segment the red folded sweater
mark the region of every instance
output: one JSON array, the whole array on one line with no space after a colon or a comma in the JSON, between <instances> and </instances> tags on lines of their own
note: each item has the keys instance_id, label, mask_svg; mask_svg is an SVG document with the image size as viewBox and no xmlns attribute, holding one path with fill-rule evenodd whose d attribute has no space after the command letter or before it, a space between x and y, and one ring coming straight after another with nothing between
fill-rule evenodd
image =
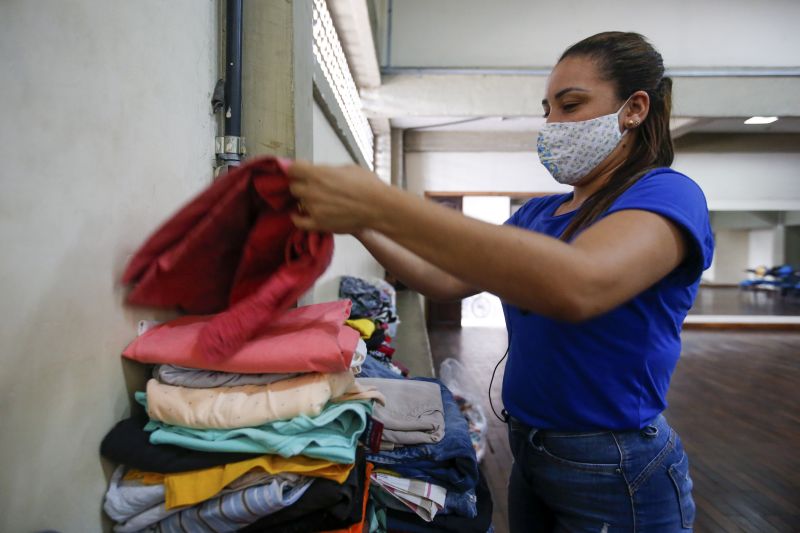
<instances>
[{"instance_id":1,"label":"red folded sweater","mask_svg":"<svg viewBox=\"0 0 800 533\"><path fill-rule=\"evenodd\" d=\"M198 347L209 360L219 360L232 354L254 335L259 327L290 307L307 290L329 265L333 252L332 234L311 233L296 229L288 215L297 209L297 202L290 194L287 174L289 161L266 157L253 160L221 177L181 209L152 235L131 259L121 281L134 286L127 299L130 304L175 308L194 314L219 313L201 330Z\"/></svg>"}]
</instances>

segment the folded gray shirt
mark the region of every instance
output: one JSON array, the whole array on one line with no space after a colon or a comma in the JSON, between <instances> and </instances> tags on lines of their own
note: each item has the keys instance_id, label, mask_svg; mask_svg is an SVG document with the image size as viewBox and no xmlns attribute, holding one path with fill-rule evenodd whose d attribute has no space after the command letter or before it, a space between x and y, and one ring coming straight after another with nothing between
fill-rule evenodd
<instances>
[{"instance_id":1,"label":"folded gray shirt","mask_svg":"<svg viewBox=\"0 0 800 533\"><path fill-rule=\"evenodd\" d=\"M256 374L249 374L231 373L183 367L175 365L162 364L154 367L153 372L153 377L162 383L191 388L204 388L227 387L243 385L257 385L268 384L294 377L300 374L272 374L268 373Z\"/></svg>"},{"instance_id":2,"label":"folded gray shirt","mask_svg":"<svg viewBox=\"0 0 800 533\"><path fill-rule=\"evenodd\" d=\"M373 410L372 417L384 424L382 440L402 445L426 444L439 442L443 438L445 429L443 407L440 386L434 382L397 379L371 378L356 378L358 383L368 386L374 386L386 397L385 407L375 403Z\"/></svg>"}]
</instances>

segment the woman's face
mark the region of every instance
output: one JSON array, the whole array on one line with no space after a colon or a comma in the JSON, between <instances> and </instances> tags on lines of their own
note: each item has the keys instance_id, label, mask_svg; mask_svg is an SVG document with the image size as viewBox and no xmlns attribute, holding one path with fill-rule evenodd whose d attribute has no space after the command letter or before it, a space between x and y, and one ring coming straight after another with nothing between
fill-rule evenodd
<instances>
[{"instance_id":1,"label":"woman's face","mask_svg":"<svg viewBox=\"0 0 800 533\"><path fill-rule=\"evenodd\" d=\"M601 79L594 61L584 56L570 56L558 63L551 73L547 83L546 96L542 103L547 123L582 121L613 113L619 110L623 103L617 97L612 82Z\"/></svg>"}]
</instances>

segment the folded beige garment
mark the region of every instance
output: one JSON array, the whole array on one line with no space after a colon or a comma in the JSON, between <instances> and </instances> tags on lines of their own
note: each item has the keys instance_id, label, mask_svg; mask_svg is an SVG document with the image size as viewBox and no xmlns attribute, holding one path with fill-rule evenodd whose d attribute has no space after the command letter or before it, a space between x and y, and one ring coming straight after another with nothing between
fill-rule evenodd
<instances>
[{"instance_id":1,"label":"folded beige garment","mask_svg":"<svg viewBox=\"0 0 800 533\"><path fill-rule=\"evenodd\" d=\"M362 386L376 387L386 399L385 405L375 405L371 416L384 424L382 440L399 445L410 445L439 442L444 436L445 428L444 411L441 394L441 389L438 383L425 381L385 378L357 378L356 383Z\"/></svg>"},{"instance_id":2,"label":"folded beige garment","mask_svg":"<svg viewBox=\"0 0 800 533\"><path fill-rule=\"evenodd\" d=\"M355 385L351 370L338 373L311 373L265 385L250 385L197 389L168 385L151 378L147 384L147 401L148 413L151 418L173 425L199 429L228 429L260 426L273 421L290 419L300 415L313 416L319 415L330 399L341 396Z\"/></svg>"}]
</instances>

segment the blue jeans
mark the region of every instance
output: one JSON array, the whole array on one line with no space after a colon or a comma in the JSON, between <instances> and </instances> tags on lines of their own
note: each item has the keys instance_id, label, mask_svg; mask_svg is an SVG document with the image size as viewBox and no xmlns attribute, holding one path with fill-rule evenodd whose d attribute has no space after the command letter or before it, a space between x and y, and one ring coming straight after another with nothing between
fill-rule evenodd
<instances>
[{"instance_id":1,"label":"blue jeans","mask_svg":"<svg viewBox=\"0 0 800 533\"><path fill-rule=\"evenodd\" d=\"M447 491L444 508L439 512L442 514L453 514L469 518L473 518L477 516L477 498L474 488L464 492Z\"/></svg>"},{"instance_id":2,"label":"blue jeans","mask_svg":"<svg viewBox=\"0 0 800 533\"><path fill-rule=\"evenodd\" d=\"M361 366L361 373L359 373L357 377L397 379L404 379L403 376L392 371L385 365L374 358L373 356L368 354L364 362Z\"/></svg>"},{"instance_id":3,"label":"blue jeans","mask_svg":"<svg viewBox=\"0 0 800 533\"><path fill-rule=\"evenodd\" d=\"M573 433L534 429L512 418L508 423L509 441L514 459L509 484L508 505L511 532L628 532L667 533L692 531L695 512L688 459L677 434L662 415L642 430L621 432L603 431Z\"/></svg>"}]
</instances>

